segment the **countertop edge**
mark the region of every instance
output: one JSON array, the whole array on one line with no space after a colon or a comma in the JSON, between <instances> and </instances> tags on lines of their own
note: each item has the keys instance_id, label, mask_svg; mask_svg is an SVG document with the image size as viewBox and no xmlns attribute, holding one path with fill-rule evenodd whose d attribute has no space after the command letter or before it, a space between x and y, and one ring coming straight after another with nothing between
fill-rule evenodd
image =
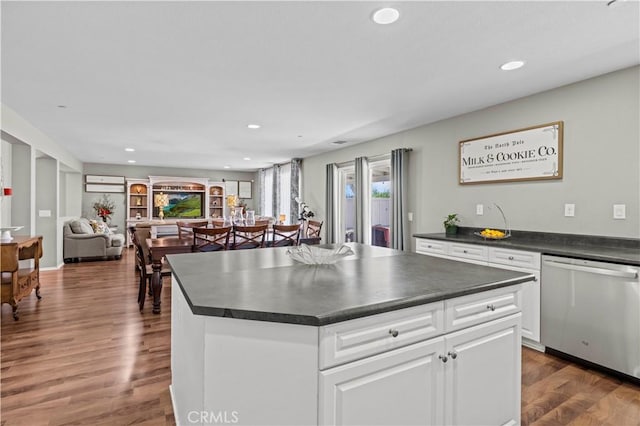
<instances>
[{"instance_id":1,"label":"countertop edge","mask_svg":"<svg viewBox=\"0 0 640 426\"><path fill-rule=\"evenodd\" d=\"M473 236L464 235L448 236L443 233L416 233L411 236L420 239L426 239L476 245L481 245L491 247L538 252L542 254L546 254L590 260L640 266L640 258L608 254L603 252L603 248L598 246L558 244L555 248L553 243L547 243L544 245L534 242L518 241L514 242L514 237L502 240L488 240ZM622 248L619 250L635 250L631 248ZM613 250L611 246L604 249Z\"/></svg>"},{"instance_id":2,"label":"countertop edge","mask_svg":"<svg viewBox=\"0 0 640 426\"><path fill-rule=\"evenodd\" d=\"M348 309L319 316L242 310L218 307L194 306L177 275L172 274L191 310L194 315L211 316L238 319L293 324L298 325L319 327L350 320L402 309L431 303L504 287L520 284L535 279L534 275L530 274L510 279L453 291L445 291L438 293L419 296Z\"/></svg>"}]
</instances>

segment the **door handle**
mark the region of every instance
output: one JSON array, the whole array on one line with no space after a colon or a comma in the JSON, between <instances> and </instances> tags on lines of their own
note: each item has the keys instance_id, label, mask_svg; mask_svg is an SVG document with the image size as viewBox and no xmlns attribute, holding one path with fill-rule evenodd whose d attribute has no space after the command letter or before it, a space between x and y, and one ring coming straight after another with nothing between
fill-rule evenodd
<instances>
[{"instance_id":1,"label":"door handle","mask_svg":"<svg viewBox=\"0 0 640 426\"><path fill-rule=\"evenodd\" d=\"M589 266L578 265L556 261L549 260L545 260L544 264L551 267L554 267L568 270L584 272L602 275L622 278L637 279L638 277L638 271L621 271L604 268L595 267Z\"/></svg>"}]
</instances>

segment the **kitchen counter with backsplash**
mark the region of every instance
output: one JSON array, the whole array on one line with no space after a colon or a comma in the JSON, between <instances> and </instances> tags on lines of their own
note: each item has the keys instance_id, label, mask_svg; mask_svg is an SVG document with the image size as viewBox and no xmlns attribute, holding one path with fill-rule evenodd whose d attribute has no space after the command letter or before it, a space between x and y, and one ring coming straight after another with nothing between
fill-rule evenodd
<instances>
[{"instance_id":1,"label":"kitchen counter with backsplash","mask_svg":"<svg viewBox=\"0 0 640 426\"><path fill-rule=\"evenodd\" d=\"M576 258L634 265L640 266L640 239L553 233L511 230L511 237L500 240L487 239L473 234L482 229L465 227L459 227L457 235L450 236L443 233L417 233L412 237L470 244L475 244L530 251Z\"/></svg>"}]
</instances>

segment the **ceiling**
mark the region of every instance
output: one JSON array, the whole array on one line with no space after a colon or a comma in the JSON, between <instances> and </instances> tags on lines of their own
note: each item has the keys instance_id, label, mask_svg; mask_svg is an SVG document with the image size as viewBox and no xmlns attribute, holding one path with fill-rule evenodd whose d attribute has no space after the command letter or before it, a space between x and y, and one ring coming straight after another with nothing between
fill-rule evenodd
<instances>
[{"instance_id":1,"label":"ceiling","mask_svg":"<svg viewBox=\"0 0 640 426\"><path fill-rule=\"evenodd\" d=\"M609 8L607 1L473 2L201 2L1 2L2 102L84 162L126 164L131 158L138 165L250 170L343 147L330 143L341 140L351 145L627 67L640 63L640 14L638 1L619 1ZM400 11L400 19L392 25L376 25L370 18L377 8L392 5ZM507 72L498 69L502 63L515 59L527 61L523 69ZM247 129L250 123L261 124L261 129ZM123 151L128 146L136 149L133 153Z\"/></svg>"}]
</instances>

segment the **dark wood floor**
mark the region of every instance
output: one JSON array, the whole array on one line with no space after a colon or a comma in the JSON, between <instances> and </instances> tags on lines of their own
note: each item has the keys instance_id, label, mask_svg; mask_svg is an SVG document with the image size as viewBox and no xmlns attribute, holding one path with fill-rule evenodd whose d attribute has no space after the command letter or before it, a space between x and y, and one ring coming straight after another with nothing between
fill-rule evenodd
<instances>
[{"instance_id":1,"label":"dark wood floor","mask_svg":"<svg viewBox=\"0 0 640 426\"><path fill-rule=\"evenodd\" d=\"M137 279L133 265L133 252L128 250L120 261L102 261L65 265L61 270L41 272L43 300L37 302L34 294L20 303L20 320L14 323L9 305L2 305L0 370L1 398L0 425L114 425L137 424L157 425L174 424L168 387L170 383L170 301L169 280L165 280L161 315L151 314L151 304L147 303L142 314L137 309ZM640 425L640 388L548 355L523 349L522 425Z\"/></svg>"}]
</instances>

